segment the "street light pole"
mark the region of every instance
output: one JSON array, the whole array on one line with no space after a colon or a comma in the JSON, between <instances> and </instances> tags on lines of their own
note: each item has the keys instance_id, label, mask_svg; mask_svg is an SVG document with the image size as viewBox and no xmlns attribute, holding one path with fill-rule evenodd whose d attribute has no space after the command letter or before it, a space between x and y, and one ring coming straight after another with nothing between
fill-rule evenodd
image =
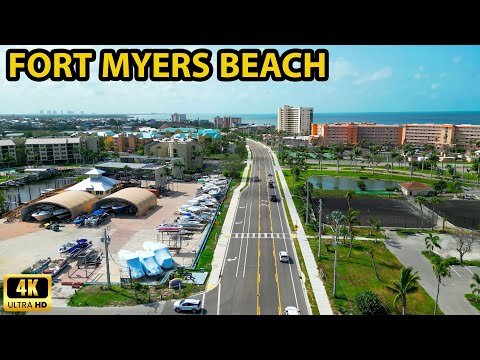
<instances>
[{"instance_id":1,"label":"street light pole","mask_svg":"<svg viewBox=\"0 0 480 360\"><path fill-rule=\"evenodd\" d=\"M107 234L107 230L108 229L104 228L103 240L105 244L106 261L107 279L107 288L110 289L111 287L110 277L109 262L109 252L108 245L110 241L109 235Z\"/></svg>"},{"instance_id":2,"label":"street light pole","mask_svg":"<svg viewBox=\"0 0 480 360\"><path fill-rule=\"evenodd\" d=\"M319 204L319 239L318 254L318 258L322 257L321 256L321 249L322 231L322 200L320 197Z\"/></svg>"}]
</instances>

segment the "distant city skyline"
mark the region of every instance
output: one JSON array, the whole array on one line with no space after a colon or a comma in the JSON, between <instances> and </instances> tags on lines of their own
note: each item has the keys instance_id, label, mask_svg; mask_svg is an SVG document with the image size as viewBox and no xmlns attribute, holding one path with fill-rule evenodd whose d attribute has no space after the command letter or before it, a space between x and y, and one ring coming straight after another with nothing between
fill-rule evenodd
<instances>
[{"instance_id":1,"label":"distant city skyline","mask_svg":"<svg viewBox=\"0 0 480 360\"><path fill-rule=\"evenodd\" d=\"M5 75L5 66L0 67L0 114L39 114L40 110L46 111L59 111L89 114L147 114L151 113L170 114L195 114L199 113L223 116L233 114L273 114L283 105L313 107L315 113L404 112L480 111L480 46L441 45L437 46L429 45L404 46L400 45L376 46L322 46L285 45L279 46L229 46L191 46L187 45L169 46L90 46L86 45L10 46L1 45L0 50L0 63L5 64L5 51L11 48L43 48L49 50L56 48L93 48L98 53L105 48L132 48L136 49L159 48L193 50L199 48L210 49L213 53L212 63L215 68L217 50L224 48L242 49L260 49L275 48L281 53L292 48L328 49L330 63L329 80L325 82L240 82L219 82L215 76L204 82L102 82L98 80L98 59L92 64L89 82L34 82L22 74L18 82L7 82Z\"/></svg>"}]
</instances>

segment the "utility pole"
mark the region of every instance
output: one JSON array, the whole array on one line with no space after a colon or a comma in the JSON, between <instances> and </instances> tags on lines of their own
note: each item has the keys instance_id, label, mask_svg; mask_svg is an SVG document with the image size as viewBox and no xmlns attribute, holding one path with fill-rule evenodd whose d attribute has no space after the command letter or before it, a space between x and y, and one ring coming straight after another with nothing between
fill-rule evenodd
<instances>
[{"instance_id":1,"label":"utility pole","mask_svg":"<svg viewBox=\"0 0 480 360\"><path fill-rule=\"evenodd\" d=\"M334 264L334 276L333 293L333 297L336 298L336 294L337 276L337 266L338 250L337 252L338 244L338 223L336 220L335 225L335 232L334 245L335 249Z\"/></svg>"},{"instance_id":2,"label":"utility pole","mask_svg":"<svg viewBox=\"0 0 480 360\"><path fill-rule=\"evenodd\" d=\"M307 189L307 193L306 210L306 219L305 223L308 224L309 220L309 182L307 179L306 185Z\"/></svg>"},{"instance_id":3,"label":"utility pole","mask_svg":"<svg viewBox=\"0 0 480 360\"><path fill-rule=\"evenodd\" d=\"M107 279L107 288L110 289L111 287L110 277L109 262L109 254L108 245L110 241L110 238L108 234L107 233L107 228L104 228L104 232L103 235L102 240L105 244L106 261Z\"/></svg>"},{"instance_id":4,"label":"utility pole","mask_svg":"<svg viewBox=\"0 0 480 360\"><path fill-rule=\"evenodd\" d=\"M318 254L318 258L322 257L321 256L321 249L322 231L322 200L320 197L319 204L319 239Z\"/></svg>"}]
</instances>

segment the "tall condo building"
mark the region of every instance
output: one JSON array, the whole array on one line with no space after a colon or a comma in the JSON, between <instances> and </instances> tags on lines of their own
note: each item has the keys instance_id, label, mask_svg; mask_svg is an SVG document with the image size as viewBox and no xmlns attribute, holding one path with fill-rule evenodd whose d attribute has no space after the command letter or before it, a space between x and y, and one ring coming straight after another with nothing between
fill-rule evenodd
<instances>
[{"instance_id":1,"label":"tall condo building","mask_svg":"<svg viewBox=\"0 0 480 360\"><path fill-rule=\"evenodd\" d=\"M293 134L306 135L310 134L311 126L313 122L313 108L301 107L292 107L285 105L278 109L278 116L277 127L278 131L285 131L286 133Z\"/></svg>"},{"instance_id":2,"label":"tall condo building","mask_svg":"<svg viewBox=\"0 0 480 360\"><path fill-rule=\"evenodd\" d=\"M218 128L230 128L236 126L236 124L240 124L241 122L241 118L237 117L222 117L216 116L214 119L215 127Z\"/></svg>"},{"instance_id":3,"label":"tall condo building","mask_svg":"<svg viewBox=\"0 0 480 360\"><path fill-rule=\"evenodd\" d=\"M179 122L186 121L186 114L179 114L175 113L171 115L171 118L172 122Z\"/></svg>"}]
</instances>

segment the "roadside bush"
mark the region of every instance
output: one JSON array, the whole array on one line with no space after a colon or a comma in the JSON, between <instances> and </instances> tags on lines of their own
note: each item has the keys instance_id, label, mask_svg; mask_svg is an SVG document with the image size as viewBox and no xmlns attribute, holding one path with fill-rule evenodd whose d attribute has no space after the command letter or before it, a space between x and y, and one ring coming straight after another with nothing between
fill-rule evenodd
<instances>
[{"instance_id":1,"label":"roadside bush","mask_svg":"<svg viewBox=\"0 0 480 360\"><path fill-rule=\"evenodd\" d=\"M367 291L363 291L356 294L355 300L356 308L360 311L362 315L380 315L384 313L384 310L382 305L376 294L369 290Z\"/></svg>"},{"instance_id":2,"label":"roadside bush","mask_svg":"<svg viewBox=\"0 0 480 360\"><path fill-rule=\"evenodd\" d=\"M394 186L395 187L386 187L386 191L397 192L399 191L399 188Z\"/></svg>"}]
</instances>

